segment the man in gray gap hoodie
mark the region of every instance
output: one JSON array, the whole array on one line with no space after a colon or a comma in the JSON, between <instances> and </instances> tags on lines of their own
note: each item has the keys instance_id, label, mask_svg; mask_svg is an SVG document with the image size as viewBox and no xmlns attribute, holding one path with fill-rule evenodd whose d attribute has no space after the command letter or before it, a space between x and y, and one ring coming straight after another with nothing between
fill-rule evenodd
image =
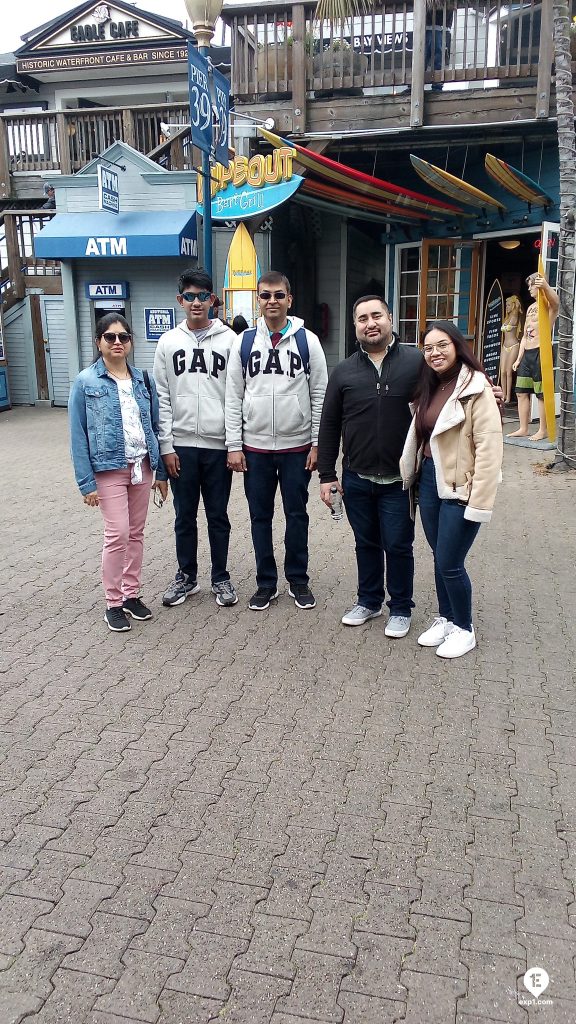
<instances>
[{"instance_id":1,"label":"man in gray gap hoodie","mask_svg":"<svg viewBox=\"0 0 576 1024\"><path fill-rule=\"evenodd\" d=\"M243 332L233 344L229 362L226 389L226 439L229 467L244 474L245 490L249 507L257 573L257 590L248 604L251 610L264 610L277 596L278 573L273 548L272 527L275 493L279 483L286 521L284 571L289 584L289 593L298 608L309 609L317 604L309 586L308 565L308 489L312 471L316 468L318 430L327 381L326 360L318 337L305 328L301 319L287 316L293 300L288 279L278 272L270 272L259 278L257 298L261 313L256 330Z\"/></svg>"},{"instance_id":2,"label":"man in gray gap hoodie","mask_svg":"<svg viewBox=\"0 0 576 1024\"><path fill-rule=\"evenodd\" d=\"M215 299L211 277L200 268L184 271L179 280L177 300L185 312L186 320L160 338L156 350L153 372L159 396L159 434L160 452L170 479L175 509L175 533L178 568L175 578L163 595L163 604L171 607L183 603L188 596L198 592L197 517L200 495L204 502L211 556L211 588L219 606L231 606L239 601L227 568L230 527L227 511L232 479L227 464L225 441L224 411L226 374L231 345L236 338L235 333L218 319L209 320L209 310Z\"/></svg>"}]
</instances>

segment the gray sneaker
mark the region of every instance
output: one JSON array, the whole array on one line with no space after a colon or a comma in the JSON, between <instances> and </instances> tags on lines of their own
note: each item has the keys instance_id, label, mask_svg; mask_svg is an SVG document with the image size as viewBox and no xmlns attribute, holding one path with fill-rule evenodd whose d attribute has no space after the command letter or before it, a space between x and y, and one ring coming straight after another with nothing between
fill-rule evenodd
<instances>
[{"instance_id":1,"label":"gray sneaker","mask_svg":"<svg viewBox=\"0 0 576 1024\"><path fill-rule=\"evenodd\" d=\"M216 604L222 607L234 606L238 601L238 597L234 587L229 579L227 580L212 584L211 590L216 596Z\"/></svg>"},{"instance_id":2,"label":"gray sneaker","mask_svg":"<svg viewBox=\"0 0 576 1024\"><path fill-rule=\"evenodd\" d=\"M385 628L385 635L389 637L401 638L407 635L411 625L411 616L394 615L390 615Z\"/></svg>"},{"instance_id":3,"label":"gray sneaker","mask_svg":"<svg viewBox=\"0 0 576 1024\"><path fill-rule=\"evenodd\" d=\"M343 616L341 622L346 625L353 626L359 626L374 618L378 617L382 615L382 608L376 609L370 609L358 603L357 603Z\"/></svg>"},{"instance_id":4,"label":"gray sneaker","mask_svg":"<svg viewBox=\"0 0 576 1024\"><path fill-rule=\"evenodd\" d=\"M165 592L163 596L162 602L164 606L173 607L184 603L188 596L195 594L200 590L196 580L191 581L187 575L178 569L174 579Z\"/></svg>"}]
</instances>

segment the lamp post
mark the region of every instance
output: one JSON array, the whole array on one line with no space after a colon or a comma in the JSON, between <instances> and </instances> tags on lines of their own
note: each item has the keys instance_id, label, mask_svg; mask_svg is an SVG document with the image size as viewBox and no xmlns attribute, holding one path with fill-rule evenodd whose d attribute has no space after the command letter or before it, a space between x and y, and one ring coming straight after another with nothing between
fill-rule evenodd
<instances>
[{"instance_id":1,"label":"lamp post","mask_svg":"<svg viewBox=\"0 0 576 1024\"><path fill-rule=\"evenodd\" d=\"M204 57L208 58L210 45L213 37L215 24L222 10L223 0L183 0L192 26L192 30L197 42L199 53ZM203 227L204 267L207 273L212 277L212 226L211 203L211 154L202 151L202 170L204 201Z\"/></svg>"}]
</instances>

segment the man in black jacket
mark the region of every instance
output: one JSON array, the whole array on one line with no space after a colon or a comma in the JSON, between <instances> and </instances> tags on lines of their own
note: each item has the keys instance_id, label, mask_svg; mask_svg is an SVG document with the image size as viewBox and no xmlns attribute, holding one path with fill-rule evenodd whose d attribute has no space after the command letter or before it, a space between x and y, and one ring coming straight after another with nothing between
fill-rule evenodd
<instances>
[{"instance_id":1,"label":"man in black jacket","mask_svg":"<svg viewBox=\"0 0 576 1024\"><path fill-rule=\"evenodd\" d=\"M355 535L358 572L358 602L341 618L345 625L360 625L381 614L385 596L384 555L390 614L385 630L387 637L402 637L407 634L411 623L414 565L413 549L414 523L410 515L409 494L403 490L399 469L399 460L411 420L410 404L423 357L418 349L401 344L393 332L389 308L383 298L377 295L362 296L355 304L353 314L359 350L336 367L328 383L321 420L318 447L318 468L321 484L321 499L330 506L330 489L334 486L342 493L347 515ZM335 469L342 437L343 445L343 478L340 486Z\"/></svg>"}]
</instances>

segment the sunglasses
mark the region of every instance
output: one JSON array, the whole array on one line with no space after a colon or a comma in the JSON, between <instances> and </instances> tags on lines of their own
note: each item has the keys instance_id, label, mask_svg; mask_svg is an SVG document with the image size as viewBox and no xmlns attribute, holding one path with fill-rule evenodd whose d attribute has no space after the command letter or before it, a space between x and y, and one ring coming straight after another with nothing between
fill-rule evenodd
<instances>
[{"instance_id":1,"label":"sunglasses","mask_svg":"<svg viewBox=\"0 0 576 1024\"><path fill-rule=\"evenodd\" d=\"M126 332L105 332L102 336L107 343L111 345L115 343L117 338L122 344L128 344L131 340L131 335Z\"/></svg>"},{"instance_id":2,"label":"sunglasses","mask_svg":"<svg viewBox=\"0 0 576 1024\"><path fill-rule=\"evenodd\" d=\"M284 291L277 291L273 293L269 291L262 291L258 294L258 298L262 300L267 301L273 298L278 301L284 300L288 294Z\"/></svg>"},{"instance_id":3,"label":"sunglasses","mask_svg":"<svg viewBox=\"0 0 576 1024\"><path fill-rule=\"evenodd\" d=\"M191 303L198 301L202 303L208 301L211 297L212 292L204 290L196 293L192 292L182 292L181 295L184 300Z\"/></svg>"}]
</instances>

